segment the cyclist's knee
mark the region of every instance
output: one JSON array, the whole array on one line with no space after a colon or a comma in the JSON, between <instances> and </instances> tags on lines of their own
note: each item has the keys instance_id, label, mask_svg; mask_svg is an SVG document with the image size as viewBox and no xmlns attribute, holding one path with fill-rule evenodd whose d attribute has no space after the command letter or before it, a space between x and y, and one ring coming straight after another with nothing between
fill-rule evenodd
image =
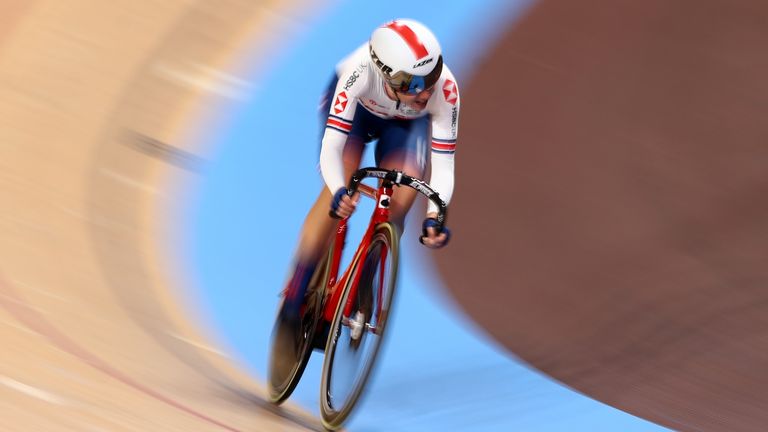
<instances>
[{"instance_id":1,"label":"cyclist's knee","mask_svg":"<svg viewBox=\"0 0 768 432\"><path fill-rule=\"evenodd\" d=\"M423 165L419 163L415 153L407 150L401 150L392 152L384 157L379 163L379 167L392 170L392 169L401 171L410 176L421 179L425 173L425 169Z\"/></svg>"},{"instance_id":2,"label":"cyclist's knee","mask_svg":"<svg viewBox=\"0 0 768 432\"><path fill-rule=\"evenodd\" d=\"M336 222L328 216L328 207L332 196L326 187L322 188L315 203L306 218L303 225L297 255L298 259L308 261L313 261L323 254L332 235Z\"/></svg>"},{"instance_id":3,"label":"cyclist's knee","mask_svg":"<svg viewBox=\"0 0 768 432\"><path fill-rule=\"evenodd\" d=\"M415 200L415 191L404 188L402 188L397 191L397 195L393 199L390 208L390 221L394 223L398 227L400 232L402 233L404 226L404 222L407 215Z\"/></svg>"}]
</instances>

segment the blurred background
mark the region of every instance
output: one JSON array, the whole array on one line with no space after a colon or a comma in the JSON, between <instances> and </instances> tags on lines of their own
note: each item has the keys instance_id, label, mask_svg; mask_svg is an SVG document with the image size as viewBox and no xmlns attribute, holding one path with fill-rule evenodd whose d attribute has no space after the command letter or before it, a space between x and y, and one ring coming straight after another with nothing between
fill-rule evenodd
<instances>
[{"instance_id":1,"label":"blurred background","mask_svg":"<svg viewBox=\"0 0 768 432\"><path fill-rule=\"evenodd\" d=\"M450 247L433 253L419 247L416 237L424 203L418 203L404 237L396 316L368 393L347 428L351 431L560 431L763 430L768 421L768 313L767 128L761 115L767 100L768 5L758 1L496 0L409 3L221 1L5 1L0 4L0 299L0 331L6 346L0 362L0 431L268 431L317 430L320 356L315 354L290 403L277 409L266 402L264 385L268 342L275 310L303 219L322 184L316 167L321 129L316 105L338 60L367 40L373 28L397 16L419 19L436 32L462 93L455 193L448 221L455 234Z\"/></svg>"}]
</instances>

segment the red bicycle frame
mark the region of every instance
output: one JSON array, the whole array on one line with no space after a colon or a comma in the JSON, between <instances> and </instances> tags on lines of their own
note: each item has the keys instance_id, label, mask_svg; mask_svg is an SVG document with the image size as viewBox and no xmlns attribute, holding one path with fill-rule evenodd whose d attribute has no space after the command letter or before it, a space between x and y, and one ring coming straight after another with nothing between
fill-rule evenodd
<instances>
[{"instance_id":1,"label":"red bicycle frame","mask_svg":"<svg viewBox=\"0 0 768 432\"><path fill-rule=\"evenodd\" d=\"M338 282L336 280L338 274L343 248L345 244L347 232L347 218L340 220L335 236L331 266L329 270L329 276L325 292L330 294L324 306L323 316L326 321L332 321L342 292L341 288L345 285L353 269L351 265ZM363 255L371 244L373 233L377 225L388 221L390 213L389 207L393 190L391 182L384 180L377 190L361 183L358 187L358 192L374 199L377 203L367 229L358 248L353 256L353 262L363 263L365 259ZM360 278L361 272L357 271L355 275L344 314L349 315ZM382 266L387 261L382 258ZM378 287L381 291L381 282ZM381 278L384 272L382 270Z\"/></svg>"}]
</instances>

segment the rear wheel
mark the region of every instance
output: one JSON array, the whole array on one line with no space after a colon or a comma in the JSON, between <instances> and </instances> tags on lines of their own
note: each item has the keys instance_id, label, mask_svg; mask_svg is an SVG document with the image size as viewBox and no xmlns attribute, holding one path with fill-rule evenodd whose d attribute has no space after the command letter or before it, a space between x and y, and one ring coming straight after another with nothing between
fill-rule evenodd
<instances>
[{"instance_id":1,"label":"rear wheel","mask_svg":"<svg viewBox=\"0 0 768 432\"><path fill-rule=\"evenodd\" d=\"M318 324L321 319L327 276L329 269L330 256L333 247L316 268L315 272L310 280L300 313L297 317L288 310L284 298L281 303L273 329L269 363L268 382L269 398L272 403L279 404L286 400L292 393L299 381L307 364L312 351L312 344Z\"/></svg>"},{"instance_id":2,"label":"rear wheel","mask_svg":"<svg viewBox=\"0 0 768 432\"><path fill-rule=\"evenodd\" d=\"M376 226L371 244L365 252L355 259L352 272L346 284L332 322L326 344L320 394L321 415L324 426L330 430L338 429L351 413L361 395L370 375L384 335L396 286L398 255L398 238L394 228L389 222ZM356 290L351 286L359 274L359 282ZM349 302L350 308L344 308Z\"/></svg>"}]
</instances>

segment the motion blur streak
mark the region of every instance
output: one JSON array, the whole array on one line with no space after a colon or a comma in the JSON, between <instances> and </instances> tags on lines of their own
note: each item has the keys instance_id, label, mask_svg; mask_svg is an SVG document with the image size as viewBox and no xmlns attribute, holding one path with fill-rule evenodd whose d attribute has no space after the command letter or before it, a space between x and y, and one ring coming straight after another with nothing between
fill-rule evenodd
<instances>
[{"instance_id":1,"label":"motion blur streak","mask_svg":"<svg viewBox=\"0 0 768 432\"><path fill-rule=\"evenodd\" d=\"M452 221L464 229L452 247L436 257L445 282L468 312L501 343L535 367L590 397L679 431L763 431L768 423L768 162L766 108L768 100L768 3L761 0L716 1L712 0L584 1L544 0L508 34L464 93L480 100L498 100L505 108L491 112L476 104L463 109L462 141L482 144L462 149ZM492 184L499 192L478 194Z\"/></svg>"},{"instance_id":2,"label":"motion blur streak","mask_svg":"<svg viewBox=\"0 0 768 432\"><path fill-rule=\"evenodd\" d=\"M279 38L297 30L303 15L313 10L294 2L206 1L42 1L6 3L0 8L0 234L0 264L8 279L0 290L0 332L4 345L0 366L0 431L110 430L117 431L319 430L319 422L294 407L276 410L264 402L262 388L221 352L228 351L204 328L205 320L187 312L195 306L180 303L180 285L185 282L156 240L163 237L162 205L168 198L168 182L192 183L206 167L199 141L183 135L185 125L239 100L251 84L238 78L237 66L232 64L243 48L253 55L267 57L279 47Z\"/></svg>"}]
</instances>

